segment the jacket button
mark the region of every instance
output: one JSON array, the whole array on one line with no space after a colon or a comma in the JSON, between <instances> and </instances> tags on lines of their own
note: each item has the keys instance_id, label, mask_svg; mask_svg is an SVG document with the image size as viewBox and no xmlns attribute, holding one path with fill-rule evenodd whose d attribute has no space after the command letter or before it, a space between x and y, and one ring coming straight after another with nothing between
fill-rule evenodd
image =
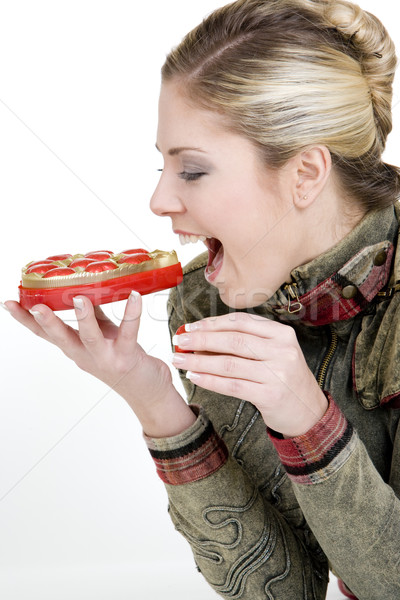
<instances>
[{"instance_id":1,"label":"jacket button","mask_svg":"<svg viewBox=\"0 0 400 600\"><path fill-rule=\"evenodd\" d=\"M374 265L377 266L381 266L385 264L386 263L387 255L386 251L385 250L381 250L375 255L374 260Z\"/></svg>"},{"instance_id":2,"label":"jacket button","mask_svg":"<svg viewBox=\"0 0 400 600\"><path fill-rule=\"evenodd\" d=\"M356 286L352 285L348 285L342 289L342 297L346 299L351 299L355 297L358 291Z\"/></svg>"}]
</instances>

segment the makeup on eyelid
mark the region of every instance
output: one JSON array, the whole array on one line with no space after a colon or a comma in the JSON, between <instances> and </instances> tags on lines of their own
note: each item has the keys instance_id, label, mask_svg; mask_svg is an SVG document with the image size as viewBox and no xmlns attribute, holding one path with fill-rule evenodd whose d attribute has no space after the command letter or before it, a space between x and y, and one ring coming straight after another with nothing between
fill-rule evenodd
<instances>
[{"instance_id":1,"label":"makeup on eyelid","mask_svg":"<svg viewBox=\"0 0 400 600\"><path fill-rule=\"evenodd\" d=\"M177 149L172 149L167 153L176 158L179 163L179 167L177 171L177 176L187 182L191 182L199 180L202 177L210 174L213 170L212 165L203 163L199 164L196 160L192 162L184 160L187 158L183 155L187 152L185 149L181 150L178 154ZM165 167L163 168L159 168L157 171L161 173L165 171ZM171 168L176 167L172 163Z\"/></svg>"},{"instance_id":2,"label":"makeup on eyelid","mask_svg":"<svg viewBox=\"0 0 400 600\"><path fill-rule=\"evenodd\" d=\"M199 179L203 176L207 175L207 173L203 172L197 172L183 171L179 173L179 177L187 182L197 181Z\"/></svg>"}]
</instances>

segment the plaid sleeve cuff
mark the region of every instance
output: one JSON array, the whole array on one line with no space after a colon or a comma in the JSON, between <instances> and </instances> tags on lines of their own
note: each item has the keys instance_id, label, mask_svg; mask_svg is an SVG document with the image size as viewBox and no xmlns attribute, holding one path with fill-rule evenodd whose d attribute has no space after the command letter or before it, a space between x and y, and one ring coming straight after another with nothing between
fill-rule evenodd
<instances>
[{"instance_id":1,"label":"plaid sleeve cuff","mask_svg":"<svg viewBox=\"0 0 400 600\"><path fill-rule=\"evenodd\" d=\"M143 435L156 466L157 472L163 482L172 485L180 485L197 481L207 477L223 466L228 458L228 450L224 442L215 431L212 424L202 408L192 405L191 408L197 416L195 423L184 432L176 436L168 438L151 438Z\"/></svg>"},{"instance_id":2,"label":"plaid sleeve cuff","mask_svg":"<svg viewBox=\"0 0 400 600\"><path fill-rule=\"evenodd\" d=\"M319 422L304 435L288 439L283 439L275 432L268 429L268 433L279 455L281 461L288 475L293 482L300 484L315 484L323 482L340 469L352 454L356 444L357 436L351 425L328 393L326 393L329 403L328 410Z\"/></svg>"}]
</instances>

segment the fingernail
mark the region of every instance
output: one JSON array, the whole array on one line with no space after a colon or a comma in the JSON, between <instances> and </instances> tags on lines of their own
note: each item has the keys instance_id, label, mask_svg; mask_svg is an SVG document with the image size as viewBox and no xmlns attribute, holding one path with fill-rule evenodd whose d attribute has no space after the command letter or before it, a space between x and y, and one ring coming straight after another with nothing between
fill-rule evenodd
<instances>
[{"instance_id":1,"label":"fingernail","mask_svg":"<svg viewBox=\"0 0 400 600\"><path fill-rule=\"evenodd\" d=\"M31 315L35 318L36 321L40 321L41 320L43 316L41 312L36 310L30 309L29 311Z\"/></svg>"},{"instance_id":2,"label":"fingernail","mask_svg":"<svg viewBox=\"0 0 400 600\"><path fill-rule=\"evenodd\" d=\"M185 331L190 332L195 331L200 329L200 324L197 322L193 322L195 323L189 323L185 324Z\"/></svg>"},{"instance_id":3,"label":"fingernail","mask_svg":"<svg viewBox=\"0 0 400 600\"><path fill-rule=\"evenodd\" d=\"M80 309L78 310L82 310L84 307L84 303L83 299L78 297L74 297L73 300L74 307Z\"/></svg>"},{"instance_id":4,"label":"fingernail","mask_svg":"<svg viewBox=\"0 0 400 600\"><path fill-rule=\"evenodd\" d=\"M0 306L8 312L10 312L6 305L2 302L0 302Z\"/></svg>"},{"instance_id":5,"label":"fingernail","mask_svg":"<svg viewBox=\"0 0 400 600\"><path fill-rule=\"evenodd\" d=\"M132 290L129 296L128 300L132 302L136 302L140 296L140 295L141 294L134 290Z\"/></svg>"},{"instance_id":6,"label":"fingernail","mask_svg":"<svg viewBox=\"0 0 400 600\"><path fill-rule=\"evenodd\" d=\"M171 362L175 365L181 365L185 362L186 358L187 357L180 355L182 354L176 353L178 354L172 354L171 357Z\"/></svg>"},{"instance_id":7,"label":"fingernail","mask_svg":"<svg viewBox=\"0 0 400 600\"><path fill-rule=\"evenodd\" d=\"M172 339L172 342L174 346L178 346L181 347L189 344L190 340L190 336L186 335L182 334L184 335L174 335Z\"/></svg>"},{"instance_id":8,"label":"fingernail","mask_svg":"<svg viewBox=\"0 0 400 600\"><path fill-rule=\"evenodd\" d=\"M201 377L199 374L191 372L192 371L187 371L186 375L186 379L187 378L192 381L196 381L200 379Z\"/></svg>"}]
</instances>

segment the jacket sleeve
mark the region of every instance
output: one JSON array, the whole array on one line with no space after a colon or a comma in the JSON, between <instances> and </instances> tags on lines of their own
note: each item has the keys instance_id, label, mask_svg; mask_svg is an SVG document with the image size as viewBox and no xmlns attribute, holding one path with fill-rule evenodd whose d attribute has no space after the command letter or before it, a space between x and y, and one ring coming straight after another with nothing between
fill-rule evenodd
<instances>
[{"instance_id":1,"label":"jacket sleeve","mask_svg":"<svg viewBox=\"0 0 400 600\"><path fill-rule=\"evenodd\" d=\"M292 486L283 470L261 418L257 419L258 412L249 404L242 424L233 431L238 419L240 401L224 397L224 406L216 404L220 398L212 398L207 405L209 393L194 386L181 370L181 377L197 419L189 429L174 437L161 439L145 438L160 477L165 484L168 496L170 516L176 529L186 538L192 549L197 567L217 593L226 598L246 600L264 600L268 598L284 598L288 600L301 600L312 597L310 590L319 598L324 597L328 576L327 560L313 537L311 542L300 529L304 522L303 516L299 519L298 532L290 523L294 511L300 514L295 496L291 497L297 508L288 507L288 519L282 513L282 506L286 506L280 495L281 489ZM249 454L253 454L255 444L267 445L273 457L273 466L260 465L260 471L272 471L271 494L267 499L266 484L242 465L236 451L255 422L258 428L249 444ZM179 326L191 319L170 301L169 308L171 336ZM226 418L225 435L221 435L221 423L217 420L225 409ZM196 313L191 320L201 317ZM172 299L177 296L174 290Z\"/></svg>"},{"instance_id":2,"label":"jacket sleeve","mask_svg":"<svg viewBox=\"0 0 400 600\"><path fill-rule=\"evenodd\" d=\"M317 598L324 597L327 582L327 578L314 562L302 543L278 510L271 505L266 505L258 488L238 463L230 454L224 442L215 431L203 408L192 406L197 415L197 419L190 429L175 437L162 439L146 438L150 452L156 464L158 474L166 485L169 501L169 512L176 529L184 536L191 546L198 569L205 577L217 593L226 598L240 598L244 600L264 600L268 598L284 598L288 600L302 600L310 597L310 590L319 590Z\"/></svg>"},{"instance_id":3,"label":"jacket sleeve","mask_svg":"<svg viewBox=\"0 0 400 600\"><path fill-rule=\"evenodd\" d=\"M388 485L382 480L358 435L331 398L329 398L329 409L323 418L305 435L285 440L278 434L269 430L270 437L293 484L296 496L310 526L329 559L335 572L360 600L374 600L378 598L393 600L400 598L400 501L394 490L399 481L400 449L400 431L395 435L391 477Z\"/></svg>"}]
</instances>

